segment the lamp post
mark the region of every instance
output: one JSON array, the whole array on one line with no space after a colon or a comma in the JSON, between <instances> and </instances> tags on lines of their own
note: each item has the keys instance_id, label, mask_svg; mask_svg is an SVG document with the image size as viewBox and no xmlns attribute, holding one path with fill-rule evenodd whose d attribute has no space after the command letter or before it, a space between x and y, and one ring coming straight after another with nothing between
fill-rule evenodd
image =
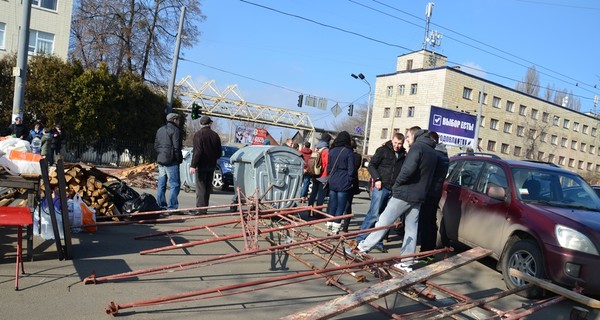
<instances>
[{"instance_id":1,"label":"lamp post","mask_svg":"<svg viewBox=\"0 0 600 320\"><path fill-rule=\"evenodd\" d=\"M360 73L357 75L353 73L351 76L356 79L360 79L361 80L367 84L369 88L368 96L367 113L365 123L364 134L364 138L362 154L366 154L366 149L368 134L368 128L370 113L372 88L370 83L366 80L364 74Z\"/></svg>"}]
</instances>

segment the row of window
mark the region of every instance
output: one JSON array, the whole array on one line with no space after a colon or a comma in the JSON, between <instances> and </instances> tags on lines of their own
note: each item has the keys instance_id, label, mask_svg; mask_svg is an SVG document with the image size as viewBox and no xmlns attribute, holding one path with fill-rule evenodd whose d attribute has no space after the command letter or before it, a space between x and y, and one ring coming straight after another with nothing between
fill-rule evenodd
<instances>
[{"instance_id":1,"label":"row of window","mask_svg":"<svg viewBox=\"0 0 600 320\"><path fill-rule=\"evenodd\" d=\"M418 84L414 83L410 85L410 95L415 95L417 94ZM387 86L386 91L386 96L388 97L392 97L394 93L394 86ZM402 85L398 85L398 87L397 91L398 95L404 95L405 93L405 86L403 83Z\"/></svg>"},{"instance_id":2,"label":"row of window","mask_svg":"<svg viewBox=\"0 0 600 320\"><path fill-rule=\"evenodd\" d=\"M595 164L591 162L586 162L582 160L577 160L573 158L566 159L564 156L558 156L558 160L555 154L549 153L546 158L546 153L541 151L534 152L531 150L527 150L524 155L528 159L533 160L544 161L557 164L563 166L567 165L571 168L574 168L577 161L577 169L600 172L600 164ZM497 141L489 140L487 144L487 151L496 152L497 146ZM523 157L523 149L519 146L514 146L513 148L512 155L516 157ZM500 146L500 152L503 154L510 154L510 145L503 142Z\"/></svg>"},{"instance_id":3,"label":"row of window","mask_svg":"<svg viewBox=\"0 0 600 320\"><path fill-rule=\"evenodd\" d=\"M585 134L588 134L589 130L589 126L584 124L580 127L580 122L573 122L572 130L576 132L580 131ZM463 99L472 100L473 89L467 87L463 87ZM514 102L507 100L505 106L505 110L508 112L513 113L515 107ZM540 115L539 109L531 108L530 118L534 120L538 120ZM494 96L492 100L492 107L497 108L501 108L501 98ZM520 104L518 112L520 116L527 116L527 106ZM542 112L541 119L543 123L550 123L550 114L547 112ZM481 92L479 94L478 103L487 104L487 94L483 93L483 99ZM562 122L563 129L571 129L571 121L565 118ZM560 126L560 117L555 115L551 120L554 126ZM592 136L596 136L596 128L591 128Z\"/></svg>"},{"instance_id":4,"label":"row of window","mask_svg":"<svg viewBox=\"0 0 600 320\"><path fill-rule=\"evenodd\" d=\"M46 53L49 54L53 53L54 49L54 42L55 38L54 34L49 33L35 30L32 29L29 36L28 51L31 54L42 54ZM1 22L0 23L0 49L5 49L5 44L6 24Z\"/></svg>"},{"instance_id":5,"label":"row of window","mask_svg":"<svg viewBox=\"0 0 600 320\"><path fill-rule=\"evenodd\" d=\"M414 117L415 115L415 106L411 106L407 108L407 117ZM395 107L394 117L397 118L401 117L403 112L403 108L401 107ZM384 109L383 118L389 118L391 115L391 108L389 107L385 107Z\"/></svg>"}]
</instances>

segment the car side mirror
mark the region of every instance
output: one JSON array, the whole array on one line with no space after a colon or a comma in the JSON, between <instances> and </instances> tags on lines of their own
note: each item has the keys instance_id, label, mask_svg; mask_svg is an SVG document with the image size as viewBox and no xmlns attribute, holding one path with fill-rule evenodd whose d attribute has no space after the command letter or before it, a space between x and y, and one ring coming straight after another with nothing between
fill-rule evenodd
<instances>
[{"instance_id":1,"label":"car side mirror","mask_svg":"<svg viewBox=\"0 0 600 320\"><path fill-rule=\"evenodd\" d=\"M504 201L506 197L506 192L505 188L502 187L494 184L489 184L487 191L487 195L490 197L495 199Z\"/></svg>"}]
</instances>

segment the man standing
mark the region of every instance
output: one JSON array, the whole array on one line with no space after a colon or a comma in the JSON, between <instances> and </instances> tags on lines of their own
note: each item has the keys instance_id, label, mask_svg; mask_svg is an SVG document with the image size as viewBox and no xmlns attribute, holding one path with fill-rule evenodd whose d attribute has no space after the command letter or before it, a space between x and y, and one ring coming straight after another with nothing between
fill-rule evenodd
<instances>
[{"instance_id":1,"label":"man standing","mask_svg":"<svg viewBox=\"0 0 600 320\"><path fill-rule=\"evenodd\" d=\"M22 122L22 118L20 116L16 116L14 121L16 121L8 127L9 134L13 136L20 139L26 139L26 130L25 126Z\"/></svg>"},{"instance_id":2,"label":"man standing","mask_svg":"<svg viewBox=\"0 0 600 320\"><path fill-rule=\"evenodd\" d=\"M61 153L63 141L65 138L65 134L60 124L56 124L54 129L51 130L52 139L51 150L53 157L54 160L58 160L62 158Z\"/></svg>"},{"instance_id":3,"label":"man standing","mask_svg":"<svg viewBox=\"0 0 600 320\"><path fill-rule=\"evenodd\" d=\"M429 189L437 163L438 157L434 149L436 144L428 135L427 131L415 126L407 131L406 138L409 148L404 163L392 189L392 196L385 209L381 214L375 226L379 227L392 225L400 217L405 215L405 232L400 255L414 254L416 250L416 241L420 206L425 200L426 194ZM366 253L382 239L388 230L381 230L370 233L367 238L359 243L357 249L362 253ZM413 258L408 258L393 266L404 271L412 271L412 264Z\"/></svg>"},{"instance_id":4,"label":"man standing","mask_svg":"<svg viewBox=\"0 0 600 320\"><path fill-rule=\"evenodd\" d=\"M307 172L307 165L311 155L312 154L311 143L307 141L307 142L304 143L304 147L300 150L301 155L302 154L304 162L303 179L303 183L301 193L301 198L302 198L306 199L308 195L308 189L310 182L310 176Z\"/></svg>"},{"instance_id":5,"label":"man standing","mask_svg":"<svg viewBox=\"0 0 600 320\"><path fill-rule=\"evenodd\" d=\"M437 214L438 204L440 200L443 186L447 173L449 165L449 160L445 145L439 142L439 137L437 133L431 130L429 133L430 138L436 143L435 149L438 156L438 160L431 185L428 192L427 191L426 201L422 204L419 215L419 223L418 227L421 243L420 252L429 251L435 249L437 237Z\"/></svg>"},{"instance_id":6,"label":"man standing","mask_svg":"<svg viewBox=\"0 0 600 320\"><path fill-rule=\"evenodd\" d=\"M360 230L372 228L376 223L379 216L386 206L389 200L392 196L392 188L397 177L404 162L406 151L403 146L405 138L403 134L399 133L395 133L392 140L388 141L382 146L378 148L369 163L368 170L374 182L371 192L371 200L369 209L361 225ZM380 240L374 247L380 251L386 252L383 244ZM369 234L362 234L355 239L360 242L366 238Z\"/></svg>"},{"instance_id":7,"label":"man standing","mask_svg":"<svg viewBox=\"0 0 600 320\"><path fill-rule=\"evenodd\" d=\"M178 196L180 189L180 177L179 166L182 162L183 158L182 153L182 143L181 134L179 126L179 122L180 116L175 113L169 113L166 118L167 123L157 130L154 147L157 154L158 171L157 202L158 206L170 210L178 209ZM167 180L169 185L169 201L166 200L166 190Z\"/></svg>"},{"instance_id":8,"label":"man standing","mask_svg":"<svg viewBox=\"0 0 600 320\"><path fill-rule=\"evenodd\" d=\"M217 165L217 161L221 155L221 141L219 135L211 129L212 122L211 118L205 115L201 117L200 122L202 128L196 132L193 138L193 155L191 164L189 169L191 174L195 174L196 182L196 207L205 207L209 205L210 194L212 191L212 183L214 171ZM195 214L207 214L207 209L202 209Z\"/></svg>"}]
</instances>

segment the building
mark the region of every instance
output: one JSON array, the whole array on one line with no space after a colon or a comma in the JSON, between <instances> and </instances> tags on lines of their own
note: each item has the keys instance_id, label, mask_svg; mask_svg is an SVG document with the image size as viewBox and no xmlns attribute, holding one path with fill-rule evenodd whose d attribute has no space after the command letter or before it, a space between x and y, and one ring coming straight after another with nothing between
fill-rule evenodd
<instances>
[{"instance_id":1,"label":"building","mask_svg":"<svg viewBox=\"0 0 600 320\"><path fill-rule=\"evenodd\" d=\"M462 71L459 67L450 67L446 65L447 57L426 50L422 50L397 57L396 73L378 75L376 79L374 105L370 126L369 153L391 138L394 132L404 133L407 128L417 125L425 129L429 129L430 114L433 106L476 115L480 104L479 99L483 99L479 132L479 151L496 154L503 158L514 159L526 159L549 162L576 172L589 179L600 177L600 140L598 136L599 118L591 114L585 114L521 92ZM453 148L450 154L457 153L459 149Z\"/></svg>"},{"instance_id":2,"label":"building","mask_svg":"<svg viewBox=\"0 0 600 320\"><path fill-rule=\"evenodd\" d=\"M69 47L69 41L73 1L71 0L29 0L32 4L30 19L29 50L29 54L37 54L42 53L53 54L65 60L67 59ZM0 57L9 54L18 52L19 35L22 15L22 5L20 0L0 1Z\"/></svg>"}]
</instances>

